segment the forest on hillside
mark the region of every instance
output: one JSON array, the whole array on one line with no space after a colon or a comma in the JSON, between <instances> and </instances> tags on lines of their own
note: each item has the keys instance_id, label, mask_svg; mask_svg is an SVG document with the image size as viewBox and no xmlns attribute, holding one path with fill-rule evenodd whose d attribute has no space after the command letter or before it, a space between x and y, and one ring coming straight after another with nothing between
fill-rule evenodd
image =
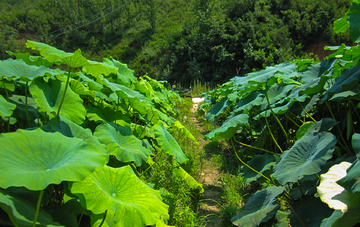
<instances>
[{"instance_id":1,"label":"forest on hillside","mask_svg":"<svg viewBox=\"0 0 360 227\"><path fill-rule=\"evenodd\" d=\"M24 52L26 40L40 41L70 52L80 48L88 59L98 60L110 56L125 63L136 72L136 76L148 75L153 78L189 86L194 80L216 84L220 84L235 76L262 69L268 66L302 57L308 57L304 51L309 45L325 41L331 44L350 41L348 34L336 35L333 31L332 25L335 20L342 17L348 8L351 0L256 0L123 0L119 1L113 0L2 0L0 6L0 60L10 57L5 51Z\"/></svg>"}]
</instances>

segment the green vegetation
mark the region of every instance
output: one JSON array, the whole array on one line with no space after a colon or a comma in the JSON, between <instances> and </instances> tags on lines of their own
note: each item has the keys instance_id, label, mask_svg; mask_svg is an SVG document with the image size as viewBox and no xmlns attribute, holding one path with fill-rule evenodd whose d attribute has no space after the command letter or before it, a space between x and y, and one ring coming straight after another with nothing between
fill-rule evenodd
<instances>
[{"instance_id":1,"label":"green vegetation","mask_svg":"<svg viewBox=\"0 0 360 227\"><path fill-rule=\"evenodd\" d=\"M359 170L359 116L357 112L359 108L359 59L360 54L358 46L343 46L327 47L337 51L321 62L315 62L309 59L297 60L278 64L257 72L250 73L245 76L237 76L213 91L203 94L207 101L200 108L209 108L206 115L207 119L222 125L205 136L212 141L227 140L232 147L232 152L241 164L238 174L245 180L240 182L241 187L250 186L257 192L251 194L244 206L227 207L223 212L228 215L232 215L231 222L237 226L288 226L289 222L291 226L354 226L360 222L358 214L359 190L356 176ZM335 32L344 32L349 30L352 41L358 44L360 39L359 25L356 21L360 14L360 1L354 0L345 16L335 22ZM234 214L237 208L241 208L240 212ZM232 198L230 190L226 195Z\"/></svg>"}]
</instances>

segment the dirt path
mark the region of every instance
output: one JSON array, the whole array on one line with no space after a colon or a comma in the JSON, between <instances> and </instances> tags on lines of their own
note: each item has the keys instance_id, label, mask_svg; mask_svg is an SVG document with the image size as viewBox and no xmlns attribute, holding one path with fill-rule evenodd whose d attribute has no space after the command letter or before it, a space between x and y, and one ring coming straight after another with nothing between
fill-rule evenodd
<instances>
[{"instance_id":1,"label":"dirt path","mask_svg":"<svg viewBox=\"0 0 360 227\"><path fill-rule=\"evenodd\" d=\"M221 225L220 215L221 193L222 192L221 185L219 181L219 169L215 164L210 161L210 156L206 154L206 158L202 165L202 169L201 176L198 183L202 183L204 187L204 192L201 198L201 206L199 212L199 216L201 220L201 224L207 227L220 227ZM197 110L199 105L203 100L199 98L193 98L193 106L192 111L194 115L192 119L196 126L202 134L205 134L201 124L195 116ZM203 149L207 153L204 146L209 142L202 139L198 141L200 144L200 149Z\"/></svg>"}]
</instances>

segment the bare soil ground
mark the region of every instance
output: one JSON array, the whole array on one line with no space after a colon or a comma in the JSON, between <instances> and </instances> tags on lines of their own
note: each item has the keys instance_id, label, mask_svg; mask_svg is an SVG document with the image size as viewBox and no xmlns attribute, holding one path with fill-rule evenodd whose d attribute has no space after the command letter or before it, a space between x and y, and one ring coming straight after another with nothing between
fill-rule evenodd
<instances>
[{"instance_id":1,"label":"bare soil ground","mask_svg":"<svg viewBox=\"0 0 360 227\"><path fill-rule=\"evenodd\" d=\"M220 210L221 198L222 190L221 185L219 181L219 170L214 163L211 162L209 154L204 157L206 157L202 166L201 176L198 183L202 183L204 187L204 192L201 198L201 206L199 211L199 215L202 219L201 223L207 227L221 227ZM193 98L193 105L192 112L195 114L198 108L199 104L204 99ZM205 134L201 124L198 119L194 116L192 120L201 133ZM204 147L208 142L200 138L200 149L206 150Z\"/></svg>"}]
</instances>

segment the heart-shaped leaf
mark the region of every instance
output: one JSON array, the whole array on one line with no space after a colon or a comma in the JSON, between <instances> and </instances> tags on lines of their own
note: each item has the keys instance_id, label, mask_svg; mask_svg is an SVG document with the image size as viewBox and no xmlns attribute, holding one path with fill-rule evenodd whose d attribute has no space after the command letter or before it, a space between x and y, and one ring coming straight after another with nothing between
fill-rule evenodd
<instances>
[{"instance_id":1,"label":"heart-shaped leaf","mask_svg":"<svg viewBox=\"0 0 360 227\"><path fill-rule=\"evenodd\" d=\"M6 133L0 134L0 144L2 144L0 155L0 175L3 175L0 179L0 187L5 188L12 186L23 186L31 190L41 190L45 188L50 184L58 184L63 181L73 181L82 180L93 172L96 167L104 165L107 159L107 155L98 151L95 147L84 142L80 139L67 137L57 132L53 133L47 133L40 129L31 131L19 130L13 133Z\"/></svg>"},{"instance_id":2,"label":"heart-shaped leaf","mask_svg":"<svg viewBox=\"0 0 360 227\"><path fill-rule=\"evenodd\" d=\"M112 222L109 226L146 226L155 224L165 216L167 216L168 206L161 201L160 191L152 189L143 183L134 173L130 166L126 166L119 168L115 168L104 166L96 169L94 173L82 181L73 183L70 189L72 193L79 196L81 204L87 209L92 211L95 214L103 214L107 209L110 214L106 219Z\"/></svg>"}]
</instances>

